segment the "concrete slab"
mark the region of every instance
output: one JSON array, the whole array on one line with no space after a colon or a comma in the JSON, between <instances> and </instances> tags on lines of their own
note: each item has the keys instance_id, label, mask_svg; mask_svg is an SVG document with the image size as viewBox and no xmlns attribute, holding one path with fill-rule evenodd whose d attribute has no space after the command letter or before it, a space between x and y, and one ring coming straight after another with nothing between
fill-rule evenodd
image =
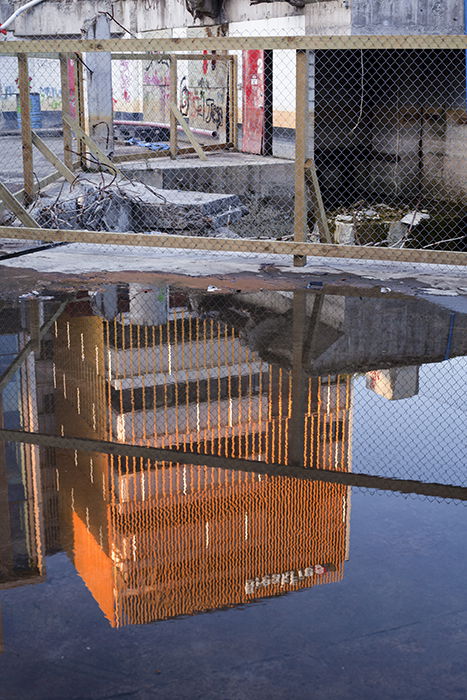
<instances>
[{"instance_id":1,"label":"concrete slab","mask_svg":"<svg viewBox=\"0 0 467 700\"><path fill-rule=\"evenodd\" d=\"M207 154L207 161L201 161L195 156L186 156L173 160L166 158L129 162L121 166L125 173L130 177L156 187L167 189L201 190L205 192L230 193L242 196L253 195L261 197L293 195L294 181L294 164L292 160L244 153L229 152Z\"/></svg>"},{"instance_id":2,"label":"concrete slab","mask_svg":"<svg viewBox=\"0 0 467 700\"><path fill-rule=\"evenodd\" d=\"M407 295L424 296L426 288L439 289L440 295L431 294L428 300L451 309L464 310L467 304L467 271L465 267L343 259L339 258L309 257L306 266L302 268L294 267L290 256L273 256L266 254L235 253L102 245L70 244L25 255L0 262L0 295L4 296L26 290L85 284L89 288L106 282L164 280L172 284L183 284L206 289L209 284L224 289L275 289L290 290L307 287L310 282L318 282L320 290L327 294L379 295L394 296ZM452 290L456 296L443 295L443 290Z\"/></svg>"}]
</instances>

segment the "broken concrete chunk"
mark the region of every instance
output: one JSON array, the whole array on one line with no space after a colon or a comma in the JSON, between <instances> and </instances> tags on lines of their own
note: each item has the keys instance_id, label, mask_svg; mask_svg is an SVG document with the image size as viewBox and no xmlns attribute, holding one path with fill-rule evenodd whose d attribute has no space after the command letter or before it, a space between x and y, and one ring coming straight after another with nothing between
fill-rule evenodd
<instances>
[{"instance_id":1,"label":"broken concrete chunk","mask_svg":"<svg viewBox=\"0 0 467 700\"><path fill-rule=\"evenodd\" d=\"M339 217L336 218L335 231L334 237L335 239L335 243L345 245L355 245L355 224L342 221ZM344 217L347 218L352 218L350 217Z\"/></svg>"},{"instance_id":2,"label":"broken concrete chunk","mask_svg":"<svg viewBox=\"0 0 467 700\"><path fill-rule=\"evenodd\" d=\"M173 232L188 231L200 233L225 227L237 221L248 212L237 195L229 195L177 190L157 190L140 183L128 182L123 185L99 184L80 183L74 188L72 197L67 193L62 197L50 198L48 204L37 208L33 213L43 228L81 229L95 231L99 230L121 232L129 231L142 232L156 231L165 232Z\"/></svg>"},{"instance_id":3,"label":"broken concrete chunk","mask_svg":"<svg viewBox=\"0 0 467 700\"><path fill-rule=\"evenodd\" d=\"M421 220L430 218L430 215L426 213L415 211L413 211L406 214L400 221L403 224L407 224L411 226L415 226L419 224Z\"/></svg>"}]
</instances>

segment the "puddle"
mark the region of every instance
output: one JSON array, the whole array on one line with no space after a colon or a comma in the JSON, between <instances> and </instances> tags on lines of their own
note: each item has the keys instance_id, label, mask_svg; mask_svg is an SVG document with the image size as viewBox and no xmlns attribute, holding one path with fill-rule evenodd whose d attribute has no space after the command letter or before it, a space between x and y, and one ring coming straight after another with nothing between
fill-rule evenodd
<instances>
[{"instance_id":1,"label":"puddle","mask_svg":"<svg viewBox=\"0 0 467 700\"><path fill-rule=\"evenodd\" d=\"M9 431L0 454L0 667L4 698L284 697L294 691L318 698L461 698L467 681L464 661L467 648L465 518L467 446L466 427L467 307L455 310L425 299L383 294L364 297L316 290L258 291L132 283L24 295L0 308L0 376L2 428ZM18 431L35 434L30 443Z\"/></svg>"}]
</instances>

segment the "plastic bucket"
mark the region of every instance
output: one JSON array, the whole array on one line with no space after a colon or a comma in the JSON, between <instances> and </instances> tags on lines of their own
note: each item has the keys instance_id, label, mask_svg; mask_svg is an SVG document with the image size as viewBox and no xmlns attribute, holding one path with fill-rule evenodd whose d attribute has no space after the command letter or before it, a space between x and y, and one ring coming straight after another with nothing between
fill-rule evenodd
<instances>
[{"instance_id":1,"label":"plastic bucket","mask_svg":"<svg viewBox=\"0 0 467 700\"><path fill-rule=\"evenodd\" d=\"M31 127L33 130L42 128L42 117L40 99L40 93L30 93L30 109ZM18 93L16 97L17 101L17 122L18 128L21 128L21 109L19 95Z\"/></svg>"}]
</instances>

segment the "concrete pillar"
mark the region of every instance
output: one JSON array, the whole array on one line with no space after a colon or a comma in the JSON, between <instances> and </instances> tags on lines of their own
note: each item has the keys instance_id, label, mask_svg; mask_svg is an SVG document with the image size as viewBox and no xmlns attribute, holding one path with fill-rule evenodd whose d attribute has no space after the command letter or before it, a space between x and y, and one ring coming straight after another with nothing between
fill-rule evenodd
<instances>
[{"instance_id":1,"label":"concrete pillar","mask_svg":"<svg viewBox=\"0 0 467 700\"><path fill-rule=\"evenodd\" d=\"M407 366L405 367L398 367L382 370L374 370L366 373L366 387L383 397L389 400L397 400L409 398L418 394L419 390L419 366Z\"/></svg>"},{"instance_id":2,"label":"concrete pillar","mask_svg":"<svg viewBox=\"0 0 467 700\"><path fill-rule=\"evenodd\" d=\"M108 156L112 154L114 150L113 120L112 81L111 53L86 53L84 60L89 70L85 70L87 85L87 114L88 132L102 151ZM99 15L86 23L83 29L83 39L111 39L110 20L106 15Z\"/></svg>"}]
</instances>

